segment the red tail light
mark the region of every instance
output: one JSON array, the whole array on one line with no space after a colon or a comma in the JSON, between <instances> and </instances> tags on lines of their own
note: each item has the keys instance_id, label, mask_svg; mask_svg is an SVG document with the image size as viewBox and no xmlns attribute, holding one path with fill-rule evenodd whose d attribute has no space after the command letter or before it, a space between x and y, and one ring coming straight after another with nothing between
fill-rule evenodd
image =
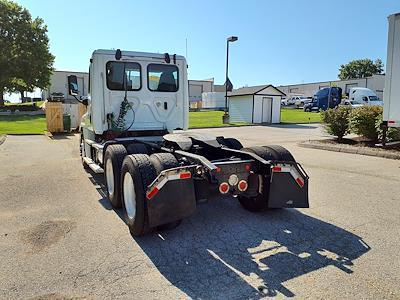
<instances>
[{"instance_id":1,"label":"red tail light","mask_svg":"<svg viewBox=\"0 0 400 300\"><path fill-rule=\"evenodd\" d=\"M248 184L245 180L241 180L240 182L239 180L238 187L239 191L243 192L243 191L247 190L248 186Z\"/></svg>"},{"instance_id":2,"label":"red tail light","mask_svg":"<svg viewBox=\"0 0 400 300\"><path fill-rule=\"evenodd\" d=\"M275 166L272 168L273 172L281 172L282 168L279 166Z\"/></svg>"},{"instance_id":3,"label":"red tail light","mask_svg":"<svg viewBox=\"0 0 400 300\"><path fill-rule=\"evenodd\" d=\"M229 184L225 182L224 182L220 184L219 189L219 190L221 194L225 194L229 192Z\"/></svg>"},{"instance_id":4,"label":"red tail light","mask_svg":"<svg viewBox=\"0 0 400 300\"><path fill-rule=\"evenodd\" d=\"M191 173L189 172L182 172L184 173L180 173L180 179L186 179L191 178Z\"/></svg>"}]
</instances>

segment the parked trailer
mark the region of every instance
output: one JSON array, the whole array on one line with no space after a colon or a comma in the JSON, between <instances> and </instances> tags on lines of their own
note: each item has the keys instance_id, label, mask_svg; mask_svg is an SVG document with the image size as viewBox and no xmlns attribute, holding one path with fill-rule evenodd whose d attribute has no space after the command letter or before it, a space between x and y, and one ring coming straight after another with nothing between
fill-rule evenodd
<instances>
[{"instance_id":1,"label":"parked trailer","mask_svg":"<svg viewBox=\"0 0 400 300\"><path fill-rule=\"evenodd\" d=\"M384 109L383 114L384 126L395 127L400 127L400 55L400 13L389 15L388 20L389 25L388 36L388 42L387 57L385 81L384 96Z\"/></svg>"},{"instance_id":2,"label":"parked trailer","mask_svg":"<svg viewBox=\"0 0 400 300\"><path fill-rule=\"evenodd\" d=\"M242 206L249 211L256 212L272 208L281 208L308 207L308 176L301 166L285 148L277 145L258 147L243 147L239 141L233 138L218 137L186 131L188 127L188 93L187 64L184 56L124 51L116 50L97 50L93 52L89 69L90 75L90 95L84 103L88 106L88 112L83 116L81 124L81 155L84 166L97 173L104 172L109 200L115 208L123 207L126 222L132 235L143 235L161 226L172 227L195 212L197 204L209 199L212 194L235 195ZM78 89L76 77L71 75L68 79L70 95L77 95Z\"/></svg>"}]
</instances>

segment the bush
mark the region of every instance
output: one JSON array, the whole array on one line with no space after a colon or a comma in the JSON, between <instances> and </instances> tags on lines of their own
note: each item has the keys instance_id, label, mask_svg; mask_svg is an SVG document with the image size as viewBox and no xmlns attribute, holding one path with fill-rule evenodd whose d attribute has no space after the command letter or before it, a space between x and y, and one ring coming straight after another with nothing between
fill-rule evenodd
<instances>
[{"instance_id":1,"label":"bush","mask_svg":"<svg viewBox=\"0 0 400 300\"><path fill-rule=\"evenodd\" d=\"M376 124L377 120L382 116L383 110L382 106L363 106L352 109L349 118L349 123L351 132L355 133L355 134L363 136L370 140L377 141L379 136L378 129L377 131Z\"/></svg>"},{"instance_id":2,"label":"bush","mask_svg":"<svg viewBox=\"0 0 400 300\"><path fill-rule=\"evenodd\" d=\"M351 108L343 106L333 109L329 109L326 111L322 112L322 120L324 124L326 131L330 134L337 137L340 142L344 136L349 133L349 123L348 118L351 112Z\"/></svg>"},{"instance_id":3,"label":"bush","mask_svg":"<svg viewBox=\"0 0 400 300\"><path fill-rule=\"evenodd\" d=\"M395 141L399 141L400 139L400 130L397 128L388 128L386 135L386 141L388 142ZM383 130L381 129L381 125L383 121L383 116L382 114L377 117L375 125L378 135L379 140L382 140L383 138Z\"/></svg>"}]
</instances>

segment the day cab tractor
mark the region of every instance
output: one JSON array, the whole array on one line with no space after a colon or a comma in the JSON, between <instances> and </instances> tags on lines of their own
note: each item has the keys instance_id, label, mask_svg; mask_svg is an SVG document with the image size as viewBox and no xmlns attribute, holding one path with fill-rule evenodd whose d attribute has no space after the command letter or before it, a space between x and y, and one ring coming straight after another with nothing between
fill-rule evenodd
<instances>
[{"instance_id":1,"label":"day cab tractor","mask_svg":"<svg viewBox=\"0 0 400 300\"><path fill-rule=\"evenodd\" d=\"M96 173L104 173L108 197L113 207L123 209L126 222L133 236L142 235L161 227L174 227L183 219L194 213L198 204L206 201L216 194L234 195L245 209L254 212L275 208L308 208L308 175L285 148L275 145L244 148L240 142L234 138L218 137L187 131L189 110L188 95L187 62L183 56L125 51L118 50L97 50L93 52L89 69L89 96L81 99L87 107L87 113L82 117L80 150L84 166ZM79 96L76 76L68 76L69 94Z\"/></svg>"}]
</instances>

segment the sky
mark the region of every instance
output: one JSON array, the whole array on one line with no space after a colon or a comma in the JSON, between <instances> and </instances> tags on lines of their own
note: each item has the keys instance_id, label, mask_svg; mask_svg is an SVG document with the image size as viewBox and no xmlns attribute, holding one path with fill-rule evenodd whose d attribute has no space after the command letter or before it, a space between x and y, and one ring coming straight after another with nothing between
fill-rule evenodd
<instances>
[{"instance_id":1,"label":"sky","mask_svg":"<svg viewBox=\"0 0 400 300\"><path fill-rule=\"evenodd\" d=\"M112 1L74 0L63 1L55 0L21 0L16 2L28 9L33 17L40 16L47 25L51 51L55 58L55 69L62 70L87 71L91 53L96 49L115 49L176 54L186 55L186 42L187 40L188 79L201 79L214 78L216 84L223 84L225 80L226 38L232 35L238 36L238 41L230 44L229 63L229 77L235 88L246 85L269 84L280 85L330 80L337 79L339 66L354 59L369 58L374 60L379 58L386 62L387 37L387 16L400 11L400 0L346 0L328 1L324 0L234 1L203 0L199 1L140 1L116 0Z\"/></svg>"}]
</instances>

